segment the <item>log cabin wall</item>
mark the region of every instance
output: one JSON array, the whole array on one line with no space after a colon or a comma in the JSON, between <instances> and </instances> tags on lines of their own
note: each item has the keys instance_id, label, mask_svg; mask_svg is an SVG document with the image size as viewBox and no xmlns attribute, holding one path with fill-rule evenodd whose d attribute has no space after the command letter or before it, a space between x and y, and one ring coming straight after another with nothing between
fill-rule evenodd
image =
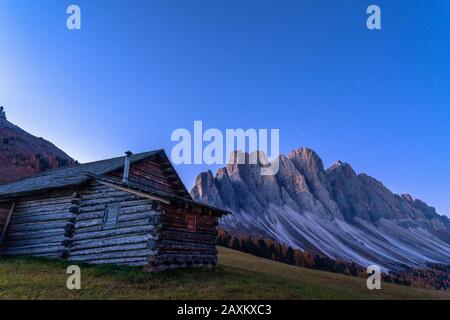
<instances>
[{"instance_id":1,"label":"log cabin wall","mask_svg":"<svg viewBox=\"0 0 450 320\"><path fill-rule=\"evenodd\" d=\"M147 265L152 256L156 255L155 241L158 237L160 218L159 204L152 200L145 198L107 186L96 183L82 192L72 241L67 249L68 261L83 262L95 264L112 264L136 266Z\"/></svg>"},{"instance_id":2,"label":"log cabin wall","mask_svg":"<svg viewBox=\"0 0 450 320\"><path fill-rule=\"evenodd\" d=\"M151 262L151 268L156 271L171 268L176 268L192 266L214 266L217 262L217 250L215 246L217 241L217 232L218 218L214 216L202 215L193 213L190 209L183 209L172 206L164 206L161 218L162 227L159 240L157 243L158 255L154 257Z\"/></svg>"},{"instance_id":3,"label":"log cabin wall","mask_svg":"<svg viewBox=\"0 0 450 320\"><path fill-rule=\"evenodd\" d=\"M31 255L41 257L66 259L70 261L97 264L111 264L137 266L144 266L146 271L159 271L167 269L194 266L214 266L217 262L217 252L216 248L218 217L198 212L180 205L170 205L162 204L150 199L95 182L89 186L80 187L76 192L72 189L18 200L3 242L2 254L11 255Z\"/></svg>"},{"instance_id":4,"label":"log cabin wall","mask_svg":"<svg viewBox=\"0 0 450 320\"><path fill-rule=\"evenodd\" d=\"M171 171L169 163L164 164L164 163L155 159L146 159L130 165L129 180L128 181L150 186L163 191L190 199L189 193L185 189L183 185L179 181L178 177ZM123 169L121 169L110 173L110 175L121 179L123 176Z\"/></svg>"},{"instance_id":5,"label":"log cabin wall","mask_svg":"<svg viewBox=\"0 0 450 320\"><path fill-rule=\"evenodd\" d=\"M25 198L17 202L5 235L2 245L3 249L1 254L10 255L30 255L42 257L55 258L60 257L64 248L63 243L70 237L70 231L73 227L74 219L74 215L71 211L73 196L73 191L67 190L38 196Z\"/></svg>"}]
</instances>

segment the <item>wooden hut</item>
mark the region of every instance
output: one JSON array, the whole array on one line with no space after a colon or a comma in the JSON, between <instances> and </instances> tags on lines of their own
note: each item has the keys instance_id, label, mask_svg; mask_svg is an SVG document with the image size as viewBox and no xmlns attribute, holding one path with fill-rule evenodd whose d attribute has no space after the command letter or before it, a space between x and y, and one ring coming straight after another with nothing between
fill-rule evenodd
<instances>
[{"instance_id":1,"label":"wooden hut","mask_svg":"<svg viewBox=\"0 0 450 320\"><path fill-rule=\"evenodd\" d=\"M143 266L145 271L152 271L191 266L214 266L217 261L216 243L218 219L229 212L193 201L178 175L163 150L149 152L105 160L50 171L12 183L0 186L0 255L28 255L52 258L60 258L75 262Z\"/></svg>"}]
</instances>

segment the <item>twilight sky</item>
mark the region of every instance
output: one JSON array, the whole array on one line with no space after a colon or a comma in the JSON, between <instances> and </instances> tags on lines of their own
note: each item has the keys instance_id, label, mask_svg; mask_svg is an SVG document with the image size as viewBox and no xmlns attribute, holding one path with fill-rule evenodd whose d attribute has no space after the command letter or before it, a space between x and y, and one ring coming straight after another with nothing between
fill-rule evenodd
<instances>
[{"instance_id":1,"label":"twilight sky","mask_svg":"<svg viewBox=\"0 0 450 320\"><path fill-rule=\"evenodd\" d=\"M171 132L179 127L192 130L194 120L202 120L205 128L280 128L282 154L303 145L314 149L322 158L326 167L338 159L351 163L355 170L375 177L396 193L409 193L436 207L441 214L450 214L450 1L312 0L279 1L259 0L132 0L71 0L0 0L0 104L5 106L9 120L31 133L48 139L79 161L84 162L120 155L128 148L136 152L165 148L168 154L174 144L170 140ZM82 12L82 31L69 31L66 27L66 7L71 4L80 5ZM366 8L372 4L380 5L382 12L382 31L371 31L366 28ZM183 165L176 167L190 190L199 171L217 167Z\"/></svg>"}]
</instances>

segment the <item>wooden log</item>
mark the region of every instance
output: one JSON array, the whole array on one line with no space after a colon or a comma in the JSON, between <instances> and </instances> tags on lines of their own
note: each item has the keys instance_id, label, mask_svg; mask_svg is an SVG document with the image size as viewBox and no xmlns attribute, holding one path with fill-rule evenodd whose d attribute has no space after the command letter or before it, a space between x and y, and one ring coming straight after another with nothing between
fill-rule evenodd
<instances>
[{"instance_id":1,"label":"wooden log","mask_svg":"<svg viewBox=\"0 0 450 320\"><path fill-rule=\"evenodd\" d=\"M119 222L113 227L115 228L108 228L111 229L123 228L132 227L143 226L147 226L152 225L147 221L149 220L136 220L132 221L129 221ZM78 227L76 233L78 234L82 234L94 232L108 229L101 222L96 225L89 226L83 227ZM159 227L159 225L154 225L155 227Z\"/></svg>"},{"instance_id":2,"label":"wooden log","mask_svg":"<svg viewBox=\"0 0 450 320\"><path fill-rule=\"evenodd\" d=\"M142 220L150 221L152 224L159 223L158 216L159 218L160 213L155 211L146 211L139 213L129 213L121 211L118 218L119 222ZM104 212L96 214L84 214L77 217L77 221L76 226L77 228L81 228L99 225L103 223L104 216Z\"/></svg>"},{"instance_id":3,"label":"wooden log","mask_svg":"<svg viewBox=\"0 0 450 320\"><path fill-rule=\"evenodd\" d=\"M96 226L102 226L103 224L103 216L102 218L94 219L89 220L77 221L75 225L77 230L77 231L81 231L78 229L84 228Z\"/></svg>"},{"instance_id":4,"label":"wooden log","mask_svg":"<svg viewBox=\"0 0 450 320\"><path fill-rule=\"evenodd\" d=\"M123 212L127 212L132 213L140 211L138 210L145 211L151 211L153 207L151 203L150 204L147 200L141 201L143 200L139 200L120 203L122 202L118 202L116 203L121 205L121 210L123 210ZM110 202L112 203L95 205L86 206L82 203L80 207L79 214L102 211L106 210L108 204L113 204L113 202Z\"/></svg>"},{"instance_id":5,"label":"wooden log","mask_svg":"<svg viewBox=\"0 0 450 320\"><path fill-rule=\"evenodd\" d=\"M169 232L188 233L197 235L202 236L213 236L217 235L217 232L214 228L213 230L207 229L203 230L199 229L196 229L196 232L190 231L185 227L178 227L166 226L166 224L164 230L168 231Z\"/></svg>"},{"instance_id":6,"label":"wooden log","mask_svg":"<svg viewBox=\"0 0 450 320\"><path fill-rule=\"evenodd\" d=\"M64 228L69 224L71 224L66 221L60 221L62 222L57 222L39 223L29 224L11 225L9 229L9 233L12 235L13 234L25 232L36 232L42 230L48 230Z\"/></svg>"},{"instance_id":7,"label":"wooden log","mask_svg":"<svg viewBox=\"0 0 450 320\"><path fill-rule=\"evenodd\" d=\"M183 232L166 230L162 230L161 229L160 234L162 240L183 241L195 242L196 243L215 244L216 242L217 237L216 236L208 235L202 235L194 233Z\"/></svg>"},{"instance_id":8,"label":"wooden log","mask_svg":"<svg viewBox=\"0 0 450 320\"><path fill-rule=\"evenodd\" d=\"M137 213L150 212L160 212L155 210L154 211L154 207L151 203L150 205L136 206L128 207L127 205L123 205L121 208L121 214L124 215Z\"/></svg>"},{"instance_id":9,"label":"wooden log","mask_svg":"<svg viewBox=\"0 0 450 320\"><path fill-rule=\"evenodd\" d=\"M109 259L85 260L81 261L90 264L99 264L97 265L106 264L122 265L137 266L143 266L147 264L148 264L148 259L145 257L138 257L136 258L127 258ZM70 261L70 257L68 260Z\"/></svg>"},{"instance_id":10,"label":"wooden log","mask_svg":"<svg viewBox=\"0 0 450 320\"><path fill-rule=\"evenodd\" d=\"M117 196L114 197L98 195L97 197L88 200L83 198L82 203L83 206L92 206L104 204L133 201L137 201L141 200L140 198L135 195L129 194L126 194Z\"/></svg>"},{"instance_id":11,"label":"wooden log","mask_svg":"<svg viewBox=\"0 0 450 320\"><path fill-rule=\"evenodd\" d=\"M21 246L13 245L9 245L8 244L7 249L12 250L22 250L38 248L45 248L51 246L62 246L61 241L47 241L49 242L41 243L37 243L35 242L31 244L25 245L19 245Z\"/></svg>"},{"instance_id":12,"label":"wooden log","mask_svg":"<svg viewBox=\"0 0 450 320\"><path fill-rule=\"evenodd\" d=\"M150 206L144 206L128 207L123 205L125 204L120 204L121 206L121 215L125 215L129 214L146 212L153 211ZM107 209L101 209L103 210L89 211L85 211L81 213L78 215L79 219L83 219L81 220L88 219L90 216L95 217L102 217Z\"/></svg>"},{"instance_id":13,"label":"wooden log","mask_svg":"<svg viewBox=\"0 0 450 320\"><path fill-rule=\"evenodd\" d=\"M91 189L89 189L84 192L83 193L82 197L82 201L87 201L95 199L98 199L99 197L104 198L115 198L125 196L134 196L136 195L131 195L123 191L118 190L114 189L110 188L112 189L96 191Z\"/></svg>"},{"instance_id":14,"label":"wooden log","mask_svg":"<svg viewBox=\"0 0 450 320\"><path fill-rule=\"evenodd\" d=\"M14 239L33 239L44 238L49 237L53 235L57 235L64 234L65 231L64 228L60 228L56 229L47 229L35 231L27 232L29 231L12 232L8 232L6 236L9 238Z\"/></svg>"},{"instance_id":15,"label":"wooden log","mask_svg":"<svg viewBox=\"0 0 450 320\"><path fill-rule=\"evenodd\" d=\"M169 230L184 232L195 232L191 230L187 230L187 222L182 223L184 224L167 223L166 221L162 220L162 224ZM211 226L209 227L196 224L195 233L204 234L209 234L213 235L217 234L217 231L215 227Z\"/></svg>"},{"instance_id":16,"label":"wooden log","mask_svg":"<svg viewBox=\"0 0 450 320\"><path fill-rule=\"evenodd\" d=\"M27 215L33 215L46 214L62 212L67 212L71 206L74 206L69 202L65 203L67 204L59 205L44 205L31 209L18 209L15 214L20 215L26 216Z\"/></svg>"},{"instance_id":17,"label":"wooden log","mask_svg":"<svg viewBox=\"0 0 450 320\"><path fill-rule=\"evenodd\" d=\"M160 215L160 211L150 210L145 210L149 208L143 207L138 209L142 209L143 210L138 210L124 207L126 208L121 207L120 216L123 217L134 214L150 214ZM82 221L94 219L103 219L105 212L105 210L101 210L99 211L83 213L77 215L77 221Z\"/></svg>"},{"instance_id":18,"label":"wooden log","mask_svg":"<svg viewBox=\"0 0 450 320\"><path fill-rule=\"evenodd\" d=\"M49 202L55 204L55 205L70 202L72 198L73 200L73 195L69 195L65 194L66 195L61 195L50 197L47 194L43 200L42 196L39 197L34 200L30 200L24 199L17 204L17 207L19 210L42 206L42 202Z\"/></svg>"},{"instance_id":19,"label":"wooden log","mask_svg":"<svg viewBox=\"0 0 450 320\"><path fill-rule=\"evenodd\" d=\"M155 226L148 225L144 226L130 227L122 228L118 228L106 230L98 231L99 232L80 233L76 232L73 238L76 240L93 239L107 237L122 235L129 235L127 234L140 235L156 231L157 229Z\"/></svg>"},{"instance_id":20,"label":"wooden log","mask_svg":"<svg viewBox=\"0 0 450 320\"><path fill-rule=\"evenodd\" d=\"M126 245L147 242L155 237L149 235L143 235L139 236L133 236L114 238L107 238L95 241L96 240L78 241L74 242L71 246L71 250L75 251L79 250L95 248L100 247L104 247L118 245Z\"/></svg>"},{"instance_id":21,"label":"wooden log","mask_svg":"<svg viewBox=\"0 0 450 320\"><path fill-rule=\"evenodd\" d=\"M69 210L70 209L65 210L61 210L53 212L43 212L35 214L29 213L31 214L16 215L15 213L14 218L19 220L36 219L40 219L40 218L44 219L44 217L48 217L52 215L56 216L63 215L71 214Z\"/></svg>"},{"instance_id":22,"label":"wooden log","mask_svg":"<svg viewBox=\"0 0 450 320\"><path fill-rule=\"evenodd\" d=\"M82 221L94 219L103 219L105 212L104 210L100 211L85 213L81 213L77 215L77 221Z\"/></svg>"},{"instance_id":23,"label":"wooden log","mask_svg":"<svg viewBox=\"0 0 450 320\"><path fill-rule=\"evenodd\" d=\"M70 261L82 261L99 260L110 259L127 258L131 258L146 257L150 255L157 254L156 250L145 249L139 250L112 252L95 254L91 254L72 256L68 257Z\"/></svg>"},{"instance_id":24,"label":"wooden log","mask_svg":"<svg viewBox=\"0 0 450 320\"><path fill-rule=\"evenodd\" d=\"M103 219L97 219L95 220L90 220L79 222L76 225L77 233L83 233L102 230L105 229L104 222L103 224ZM141 226L150 225L149 220L147 219L137 219L139 220L123 221L118 221L118 223L113 227L115 228L119 228L135 226Z\"/></svg>"},{"instance_id":25,"label":"wooden log","mask_svg":"<svg viewBox=\"0 0 450 320\"><path fill-rule=\"evenodd\" d=\"M184 241L179 241L161 240L158 244L158 248L175 248L179 247L182 248L186 248L194 250L200 250L204 249L208 250L215 249L215 245L213 244L205 244L192 242Z\"/></svg>"},{"instance_id":26,"label":"wooden log","mask_svg":"<svg viewBox=\"0 0 450 320\"><path fill-rule=\"evenodd\" d=\"M100 183L110 186L110 187L125 191L131 193L135 194L141 197L150 199L151 200L158 201L167 204L171 204L169 203L171 202L166 199L158 196L152 195L151 195L147 193L124 187L110 183L102 181Z\"/></svg>"},{"instance_id":27,"label":"wooden log","mask_svg":"<svg viewBox=\"0 0 450 320\"><path fill-rule=\"evenodd\" d=\"M56 253L62 250L63 247L59 244L60 245L53 245L44 247L36 248L17 249L13 248L7 248L2 252L6 255L30 255L41 254Z\"/></svg>"},{"instance_id":28,"label":"wooden log","mask_svg":"<svg viewBox=\"0 0 450 320\"><path fill-rule=\"evenodd\" d=\"M159 237L158 233L154 232L155 233L152 232L148 233L143 233L135 235L135 234L116 235L112 236L94 239L90 239L76 240L73 245L75 246L79 244L81 245L82 244L93 243L97 241L107 241L117 239L126 239L134 237L139 237L143 236L148 237L153 241L158 241Z\"/></svg>"},{"instance_id":29,"label":"wooden log","mask_svg":"<svg viewBox=\"0 0 450 320\"><path fill-rule=\"evenodd\" d=\"M166 254L172 254L176 255L181 254L204 254L215 255L218 253L217 249L206 249L196 250L189 248L185 248L181 247L177 248L159 247L158 245L157 250L158 248L159 252L161 255Z\"/></svg>"},{"instance_id":30,"label":"wooden log","mask_svg":"<svg viewBox=\"0 0 450 320\"><path fill-rule=\"evenodd\" d=\"M143 259L143 260L139 262L140 261L134 262L127 262L119 263L121 262L114 263L114 265L121 266L138 267L142 267L148 264L148 263L147 259ZM96 263L98 264L100 264L101 263ZM94 264L96 264L95 263L91 263Z\"/></svg>"},{"instance_id":31,"label":"wooden log","mask_svg":"<svg viewBox=\"0 0 450 320\"><path fill-rule=\"evenodd\" d=\"M117 225L118 228L132 227L135 226L149 226L149 225L157 229L161 228L161 225L157 224L156 225L152 224L149 223L148 219L146 219L144 220L123 221L119 221Z\"/></svg>"},{"instance_id":32,"label":"wooden log","mask_svg":"<svg viewBox=\"0 0 450 320\"><path fill-rule=\"evenodd\" d=\"M43 243L43 241L45 241L44 243L51 243L53 242L58 243L62 243L66 240L68 240L67 236L66 238L62 233L60 235L52 237L46 237L38 239L23 240L21 239L14 241L9 241L9 239L7 239L4 243L5 247L17 247L30 245Z\"/></svg>"},{"instance_id":33,"label":"wooden log","mask_svg":"<svg viewBox=\"0 0 450 320\"><path fill-rule=\"evenodd\" d=\"M131 221L136 220L145 220L150 221L148 220L152 219L152 222L157 223L159 222L157 218L160 216L160 212L150 211L144 211L146 212L136 213L132 213L128 214L120 212L119 218L119 222Z\"/></svg>"},{"instance_id":34,"label":"wooden log","mask_svg":"<svg viewBox=\"0 0 450 320\"><path fill-rule=\"evenodd\" d=\"M64 221L69 221L73 218L73 214L69 213L61 213L59 214L52 214L35 216L25 217L21 217L14 215L12 216L11 221L11 225L17 225L31 223L49 222Z\"/></svg>"},{"instance_id":35,"label":"wooden log","mask_svg":"<svg viewBox=\"0 0 450 320\"><path fill-rule=\"evenodd\" d=\"M103 225L96 225L98 226L94 226L79 228L77 228L75 233L78 234L85 234L89 233L98 232L104 230Z\"/></svg>"},{"instance_id":36,"label":"wooden log","mask_svg":"<svg viewBox=\"0 0 450 320\"><path fill-rule=\"evenodd\" d=\"M76 250L75 251L72 247L69 251L70 257L74 257L78 256L94 254L113 252L126 251L140 250L145 249L149 249L148 246L147 242L142 242L140 243L136 243L128 245L105 246L96 247L96 248ZM155 250L157 249L152 249Z\"/></svg>"},{"instance_id":37,"label":"wooden log","mask_svg":"<svg viewBox=\"0 0 450 320\"><path fill-rule=\"evenodd\" d=\"M35 257L50 259L60 259L62 254L62 250L54 253L34 254L31 256Z\"/></svg>"},{"instance_id":38,"label":"wooden log","mask_svg":"<svg viewBox=\"0 0 450 320\"><path fill-rule=\"evenodd\" d=\"M161 261L175 259L182 260L209 259L215 259L215 255L209 254L190 254L192 253L185 254L175 253L171 253L165 254L161 253L156 256L158 261Z\"/></svg>"}]
</instances>

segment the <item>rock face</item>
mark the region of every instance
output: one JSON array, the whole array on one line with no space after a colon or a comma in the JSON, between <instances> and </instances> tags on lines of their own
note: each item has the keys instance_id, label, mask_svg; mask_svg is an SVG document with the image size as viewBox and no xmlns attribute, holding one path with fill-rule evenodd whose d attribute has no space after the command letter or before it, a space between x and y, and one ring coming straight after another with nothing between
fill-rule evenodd
<instances>
[{"instance_id":1,"label":"rock face","mask_svg":"<svg viewBox=\"0 0 450 320\"><path fill-rule=\"evenodd\" d=\"M306 148L301 148L279 158L279 172L274 176L260 176L261 164L229 164L224 168L219 169L215 177L210 171L199 175L190 195L195 199L229 210L234 213L222 219L221 226L230 232L239 235L257 235L271 238L295 248L312 250L330 257L350 260L365 266L376 263L386 269L399 270L406 266L423 266L428 262L433 262L450 264L450 221L447 217L438 215L435 209L408 195L395 195L376 179L364 174L357 174L350 165L339 161L325 170L322 161L314 151Z\"/></svg>"},{"instance_id":2,"label":"rock face","mask_svg":"<svg viewBox=\"0 0 450 320\"><path fill-rule=\"evenodd\" d=\"M46 140L34 136L26 132L8 121L3 107L0 107L0 184L10 182L48 170L62 166L73 164L74 160L65 153Z\"/></svg>"}]
</instances>

